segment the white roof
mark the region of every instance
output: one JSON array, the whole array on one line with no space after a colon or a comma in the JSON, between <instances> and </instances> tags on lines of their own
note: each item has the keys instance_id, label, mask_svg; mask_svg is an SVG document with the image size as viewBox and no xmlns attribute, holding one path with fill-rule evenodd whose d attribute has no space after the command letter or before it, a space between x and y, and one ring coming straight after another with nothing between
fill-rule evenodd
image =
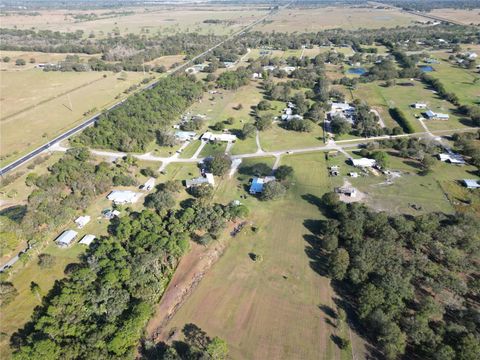
<instances>
[{"instance_id":1,"label":"white roof","mask_svg":"<svg viewBox=\"0 0 480 360\"><path fill-rule=\"evenodd\" d=\"M213 185L215 184L214 175L211 173L205 173L205 177L207 180L209 184Z\"/></svg>"},{"instance_id":2,"label":"white roof","mask_svg":"<svg viewBox=\"0 0 480 360\"><path fill-rule=\"evenodd\" d=\"M110 200L116 203L122 204L123 203L132 203L136 202L139 198L141 194L132 191L114 190L106 197Z\"/></svg>"},{"instance_id":3,"label":"white roof","mask_svg":"<svg viewBox=\"0 0 480 360\"><path fill-rule=\"evenodd\" d=\"M272 71L276 69L276 66L268 65L264 66L263 65L263 69L268 71Z\"/></svg>"},{"instance_id":4,"label":"white roof","mask_svg":"<svg viewBox=\"0 0 480 360\"><path fill-rule=\"evenodd\" d=\"M64 232L55 240L59 245L69 246L71 243L78 234L76 231L72 230L68 230Z\"/></svg>"},{"instance_id":5,"label":"white roof","mask_svg":"<svg viewBox=\"0 0 480 360\"><path fill-rule=\"evenodd\" d=\"M191 131L176 131L175 133L175 137L180 140L187 140L196 136L196 133Z\"/></svg>"},{"instance_id":6,"label":"white roof","mask_svg":"<svg viewBox=\"0 0 480 360\"><path fill-rule=\"evenodd\" d=\"M466 186L466 187L471 188L480 188L480 182L479 184L478 180L472 179L464 179L463 181Z\"/></svg>"},{"instance_id":7,"label":"white roof","mask_svg":"<svg viewBox=\"0 0 480 360\"><path fill-rule=\"evenodd\" d=\"M202 135L201 139L203 140L210 141L215 141L232 142L236 140L238 140L237 139L236 135L230 134L214 134L210 132L207 132Z\"/></svg>"},{"instance_id":8,"label":"white roof","mask_svg":"<svg viewBox=\"0 0 480 360\"><path fill-rule=\"evenodd\" d=\"M373 159L365 158L357 159L353 159L352 157L351 161L353 166L360 167L371 167L375 165L376 163L377 162Z\"/></svg>"},{"instance_id":9,"label":"white roof","mask_svg":"<svg viewBox=\"0 0 480 360\"><path fill-rule=\"evenodd\" d=\"M93 241L96 238L95 235L87 234L81 239L79 243L82 244L89 246Z\"/></svg>"},{"instance_id":10,"label":"white roof","mask_svg":"<svg viewBox=\"0 0 480 360\"><path fill-rule=\"evenodd\" d=\"M444 162L449 162L453 164L465 164L465 160L463 158L460 154L450 153L442 153L444 154L439 154L439 159Z\"/></svg>"},{"instance_id":11,"label":"white roof","mask_svg":"<svg viewBox=\"0 0 480 360\"><path fill-rule=\"evenodd\" d=\"M202 184L206 184L215 185L215 182L214 177L212 173L205 173L205 177L201 176L200 177L189 180L186 180L186 187L189 188L193 186L201 185Z\"/></svg>"},{"instance_id":12,"label":"white roof","mask_svg":"<svg viewBox=\"0 0 480 360\"><path fill-rule=\"evenodd\" d=\"M87 215L85 216L81 216L79 217L74 221L80 228L84 226L91 221L91 217Z\"/></svg>"},{"instance_id":13,"label":"white roof","mask_svg":"<svg viewBox=\"0 0 480 360\"><path fill-rule=\"evenodd\" d=\"M151 178L153 177L149 178L146 182L145 181L144 188L149 189L153 188L155 186L155 182L156 182L155 178Z\"/></svg>"},{"instance_id":14,"label":"white roof","mask_svg":"<svg viewBox=\"0 0 480 360\"><path fill-rule=\"evenodd\" d=\"M342 103L332 102L331 107L332 110L347 110L351 108L353 108L347 103Z\"/></svg>"}]
</instances>

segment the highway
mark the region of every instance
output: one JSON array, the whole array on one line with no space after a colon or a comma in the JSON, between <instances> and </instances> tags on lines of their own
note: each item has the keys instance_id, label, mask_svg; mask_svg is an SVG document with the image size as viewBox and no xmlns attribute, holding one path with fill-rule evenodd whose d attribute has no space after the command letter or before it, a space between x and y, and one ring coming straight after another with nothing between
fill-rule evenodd
<instances>
[{"instance_id":1,"label":"highway","mask_svg":"<svg viewBox=\"0 0 480 360\"><path fill-rule=\"evenodd\" d=\"M127 97L108 108L94 115L80 124L58 136L52 140L0 169L0 177L15 169L34 158L43 152L47 150L53 145L58 143L81 131L95 123L104 112L114 109L124 103ZM284 9L291 5L290 3L281 8L272 10L266 15L256 20L205 51L173 69L168 70L166 75L172 75L188 66L198 59L204 56L226 42L243 34L275 13L280 9ZM147 85L138 91L144 91L152 88L163 78L160 78Z\"/></svg>"}]
</instances>

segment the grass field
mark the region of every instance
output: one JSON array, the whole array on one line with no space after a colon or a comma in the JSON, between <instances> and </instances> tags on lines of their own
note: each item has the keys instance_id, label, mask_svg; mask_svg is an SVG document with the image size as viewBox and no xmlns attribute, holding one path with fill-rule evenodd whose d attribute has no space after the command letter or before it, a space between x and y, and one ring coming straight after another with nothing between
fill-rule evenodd
<instances>
[{"instance_id":1,"label":"grass field","mask_svg":"<svg viewBox=\"0 0 480 360\"><path fill-rule=\"evenodd\" d=\"M305 239L311 239L311 235L305 224L322 217L315 203L316 199L332 188L326 173L326 165L320 153L285 158L283 163L294 167L296 174L294 185L290 188L286 199L276 202L263 203L248 195L246 200L242 200L251 210L250 220L260 229L255 233L247 229L238 236L229 240L230 244L224 255L202 281L195 291L169 323L168 328L182 328L185 323L194 323L210 334L220 335L228 341L231 358L240 359L352 359L352 354L347 351L341 352L329 337L336 330L326 322L326 314L319 308L323 305L335 308L333 300L334 294L327 278L321 276L312 268L309 243ZM245 192L244 187L248 181L249 175L238 175L236 179L222 181L216 192L216 201L225 202L240 198ZM247 166L259 162L273 165L274 158L261 158L247 160L242 166ZM354 350L358 358L363 358L362 346L353 332ZM251 252L263 255L263 262L254 263L249 256ZM349 337L347 333L340 335Z\"/></svg>"},{"instance_id":2,"label":"grass field","mask_svg":"<svg viewBox=\"0 0 480 360\"><path fill-rule=\"evenodd\" d=\"M265 25L257 26L260 31L293 32L297 31L302 32L320 31L324 29L339 28L347 29L370 28L405 26L412 24L416 20L421 20L421 18L395 10L389 9L378 9L363 7L360 8L340 6L336 7L288 8L280 11L269 19Z\"/></svg>"},{"instance_id":3,"label":"grass field","mask_svg":"<svg viewBox=\"0 0 480 360\"><path fill-rule=\"evenodd\" d=\"M429 12L429 14L443 18L459 22L467 25L474 24L480 25L480 8L472 9L453 9L447 8L445 9L434 9Z\"/></svg>"},{"instance_id":4,"label":"grass field","mask_svg":"<svg viewBox=\"0 0 480 360\"><path fill-rule=\"evenodd\" d=\"M50 139L74 126L84 118L84 113L95 108L99 110L113 102L115 97L133 84L138 83L144 78L143 73L128 73L125 80L119 80L118 75L111 73L87 72L83 73L67 72L46 72L36 69L15 72L9 71L0 73L1 109L0 127L1 131L1 151L3 158L2 165L46 142Z\"/></svg>"},{"instance_id":5,"label":"grass field","mask_svg":"<svg viewBox=\"0 0 480 360\"><path fill-rule=\"evenodd\" d=\"M92 32L98 37L104 37L116 30L121 34L134 33L169 35L180 32L214 33L218 35L231 33L265 15L268 11L267 7L231 6L224 7L218 6L208 7L184 6L180 7L170 6L157 6L145 8L138 8L116 9L117 13L123 11L135 12L124 16L111 16L88 21L76 21L71 14L84 14L95 13L99 15L106 12L93 10L85 11L57 10L47 10L39 11L40 16L23 16L18 14L2 17L2 27L12 28L15 26L20 29L35 29L70 32L81 30L88 36ZM231 21L234 23L225 23L213 24L203 23L208 19Z\"/></svg>"},{"instance_id":6,"label":"grass field","mask_svg":"<svg viewBox=\"0 0 480 360\"><path fill-rule=\"evenodd\" d=\"M10 57L10 62L0 62L0 71L11 70L19 71L24 70L29 70L34 68L37 64L42 63L57 63L60 61L64 61L67 55L77 55L81 60L86 61L90 58L95 57L100 58L102 54L90 55L84 54L52 53L48 53L28 51L8 51L2 50L0 53L0 57ZM18 59L22 59L26 61L26 65L22 66L17 66L14 62ZM36 61L31 62L32 58Z\"/></svg>"},{"instance_id":7,"label":"grass field","mask_svg":"<svg viewBox=\"0 0 480 360\"><path fill-rule=\"evenodd\" d=\"M280 127L279 124L273 124L272 128L265 131L260 132L260 139L262 147L265 151L269 151L293 149L324 145L323 140L323 130L321 126L312 124L312 132L304 133L294 131L286 130Z\"/></svg>"},{"instance_id":8,"label":"grass field","mask_svg":"<svg viewBox=\"0 0 480 360\"><path fill-rule=\"evenodd\" d=\"M478 104L480 100L480 82L473 82L480 77L477 73L476 75L474 69L464 69L451 64L446 61L441 61L440 64L434 64L433 66L435 70L429 74L434 77L439 79L444 85L447 92L452 92L456 94L462 104Z\"/></svg>"},{"instance_id":9,"label":"grass field","mask_svg":"<svg viewBox=\"0 0 480 360\"><path fill-rule=\"evenodd\" d=\"M379 111L387 126L395 126L399 125L390 117L389 108L394 107L399 107L407 116L416 132L421 132L425 131L421 124L415 117L415 115L421 115L422 109L414 109L410 105L416 102L426 103L431 110L435 112L448 113L450 117L449 121L433 120L429 120L425 122L430 130L445 130L462 128L466 126L455 112L455 106L448 102L440 98L429 89L422 82L414 81L414 86L404 86L398 85L391 87L386 87L382 86L382 82L376 82L363 84L359 84L353 92L353 96L365 100L372 107Z\"/></svg>"}]
</instances>

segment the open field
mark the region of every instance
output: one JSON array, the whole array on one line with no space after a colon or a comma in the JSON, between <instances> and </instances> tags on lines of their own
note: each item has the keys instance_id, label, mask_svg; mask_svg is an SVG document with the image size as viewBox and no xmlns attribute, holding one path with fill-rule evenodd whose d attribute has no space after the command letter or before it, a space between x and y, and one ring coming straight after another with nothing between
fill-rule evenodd
<instances>
[{"instance_id":1,"label":"open field","mask_svg":"<svg viewBox=\"0 0 480 360\"><path fill-rule=\"evenodd\" d=\"M284 129L277 124L273 124L272 128L265 131L260 132L260 137L262 148L266 151L270 151L292 149L323 145L323 130L320 125L312 124L312 131L303 133Z\"/></svg>"},{"instance_id":2,"label":"open field","mask_svg":"<svg viewBox=\"0 0 480 360\"><path fill-rule=\"evenodd\" d=\"M171 6L167 7L132 8L122 9L116 9L116 13L128 10L129 14L106 17L85 21L76 21L71 14L77 15L94 13L100 15L106 11L89 11L47 10L39 11L40 15L36 16L24 16L16 14L9 16L2 17L2 27L12 28L15 26L20 29L36 29L69 32L74 32L80 30L84 31L86 37L92 32L98 37L104 37L114 32L124 35L128 33L135 33L168 35L180 32L194 32L206 34L211 33L219 35L231 33L267 14L268 8L264 7L232 6L223 7L219 6L213 7L204 6L200 7L178 7ZM222 22L215 24L204 23L205 20L221 20Z\"/></svg>"},{"instance_id":3,"label":"open field","mask_svg":"<svg viewBox=\"0 0 480 360\"><path fill-rule=\"evenodd\" d=\"M264 203L249 195L243 201L251 210L250 219L259 230L255 233L248 227L238 236L230 239L230 245L223 256L204 278L195 291L164 330L168 333L173 327L181 329L185 323L194 323L211 335L219 335L227 340L232 358L240 359L351 359L352 355L347 351L341 352L329 337L335 330L327 321L325 313L319 308L324 305L335 309L334 294L328 279L319 275L312 263L310 246L308 242L311 238L310 232L305 226L309 221L321 218L321 214L314 202L331 187L326 172L325 161L320 153L286 157L284 163L295 167L296 177L286 199L276 202ZM241 171L234 180L223 180L216 192L216 201L228 201L245 193L243 186L247 183L249 176ZM363 358L363 347L353 332L354 351L357 358ZM249 159L243 166L261 162L272 165L273 159ZM253 262L249 256L251 252L263 255L263 262Z\"/></svg>"},{"instance_id":4,"label":"open field","mask_svg":"<svg viewBox=\"0 0 480 360\"><path fill-rule=\"evenodd\" d=\"M78 73L74 72L46 72L36 69L26 71L12 72L0 72L1 110L1 117L0 124L2 140L1 151L3 158L2 165L46 142L77 124L85 117L84 113L95 108L99 110L114 102L114 98L133 84L139 83L145 76L141 73L127 73L126 80L119 80L119 75L111 73L95 72Z\"/></svg>"},{"instance_id":5,"label":"open field","mask_svg":"<svg viewBox=\"0 0 480 360\"><path fill-rule=\"evenodd\" d=\"M430 15L436 16L450 20L460 22L467 25L471 24L475 24L480 25L480 8L472 9L455 9L447 8L445 9L434 9L429 12Z\"/></svg>"},{"instance_id":6,"label":"open field","mask_svg":"<svg viewBox=\"0 0 480 360\"><path fill-rule=\"evenodd\" d=\"M475 74L475 69L464 69L451 64L446 61L442 61L438 64L434 64L433 67L435 71L428 73L433 77L438 78L444 85L447 92L452 92L456 94L462 104L471 104L480 103L480 86L478 81L474 83L474 80L479 78L479 74Z\"/></svg>"},{"instance_id":7,"label":"open field","mask_svg":"<svg viewBox=\"0 0 480 360\"><path fill-rule=\"evenodd\" d=\"M335 28L351 29L364 28L374 28L404 26L410 25L422 18L391 9L377 9L366 7L339 7L288 8L281 10L269 19L265 25L257 26L260 31L293 32L309 32Z\"/></svg>"},{"instance_id":8,"label":"open field","mask_svg":"<svg viewBox=\"0 0 480 360\"><path fill-rule=\"evenodd\" d=\"M28 70L32 69L39 63L57 63L61 61L65 60L66 56L71 55L77 55L81 60L86 61L90 58L95 57L100 58L102 54L92 55L83 54L63 53L49 53L29 51L10 51L2 50L0 53L0 57L10 57L11 60L7 63L3 62L4 61L0 62L0 71L13 70L19 71L20 70ZM26 65L22 66L16 66L14 62L18 59L22 59L26 61ZM32 58L36 61L31 62Z\"/></svg>"}]
</instances>

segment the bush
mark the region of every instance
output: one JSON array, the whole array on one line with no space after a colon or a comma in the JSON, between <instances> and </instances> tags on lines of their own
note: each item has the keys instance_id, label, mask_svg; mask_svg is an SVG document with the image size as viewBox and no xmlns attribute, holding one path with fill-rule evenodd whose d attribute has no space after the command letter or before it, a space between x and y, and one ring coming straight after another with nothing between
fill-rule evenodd
<instances>
[{"instance_id":1,"label":"bush","mask_svg":"<svg viewBox=\"0 0 480 360\"><path fill-rule=\"evenodd\" d=\"M189 187L188 191L191 195L197 198L211 198L213 194L213 186L209 184L201 184L201 185Z\"/></svg>"},{"instance_id":2,"label":"bush","mask_svg":"<svg viewBox=\"0 0 480 360\"><path fill-rule=\"evenodd\" d=\"M399 109L396 106L395 108L391 108L390 107L389 112L392 118L398 123L405 133L410 134L415 132L414 128L408 120L404 113Z\"/></svg>"},{"instance_id":3,"label":"bush","mask_svg":"<svg viewBox=\"0 0 480 360\"><path fill-rule=\"evenodd\" d=\"M0 307L8 304L12 302L18 294L18 292L11 282L0 282Z\"/></svg>"},{"instance_id":4,"label":"bush","mask_svg":"<svg viewBox=\"0 0 480 360\"><path fill-rule=\"evenodd\" d=\"M286 194L286 188L280 183L276 181L271 181L264 185L263 191L261 194L261 199L264 200L274 200L278 199L282 197Z\"/></svg>"},{"instance_id":5,"label":"bush","mask_svg":"<svg viewBox=\"0 0 480 360\"><path fill-rule=\"evenodd\" d=\"M23 59L17 59L15 63L16 66L22 66L26 65L26 61Z\"/></svg>"},{"instance_id":6,"label":"bush","mask_svg":"<svg viewBox=\"0 0 480 360\"><path fill-rule=\"evenodd\" d=\"M42 268L51 268L55 263L55 257L49 254L47 254L43 253L38 256L38 265Z\"/></svg>"},{"instance_id":7,"label":"bush","mask_svg":"<svg viewBox=\"0 0 480 360\"><path fill-rule=\"evenodd\" d=\"M292 167L287 165L281 165L276 169L274 173L277 180L282 181L292 176L294 171Z\"/></svg>"},{"instance_id":8,"label":"bush","mask_svg":"<svg viewBox=\"0 0 480 360\"><path fill-rule=\"evenodd\" d=\"M140 170L141 174L147 177L151 177L156 178L158 177L158 175L155 170L149 167L145 168Z\"/></svg>"},{"instance_id":9,"label":"bush","mask_svg":"<svg viewBox=\"0 0 480 360\"><path fill-rule=\"evenodd\" d=\"M215 154L212 158L207 161L207 166L209 170L213 175L217 176L221 176L225 175L230 168L232 163L232 161L228 155L222 154Z\"/></svg>"}]
</instances>

